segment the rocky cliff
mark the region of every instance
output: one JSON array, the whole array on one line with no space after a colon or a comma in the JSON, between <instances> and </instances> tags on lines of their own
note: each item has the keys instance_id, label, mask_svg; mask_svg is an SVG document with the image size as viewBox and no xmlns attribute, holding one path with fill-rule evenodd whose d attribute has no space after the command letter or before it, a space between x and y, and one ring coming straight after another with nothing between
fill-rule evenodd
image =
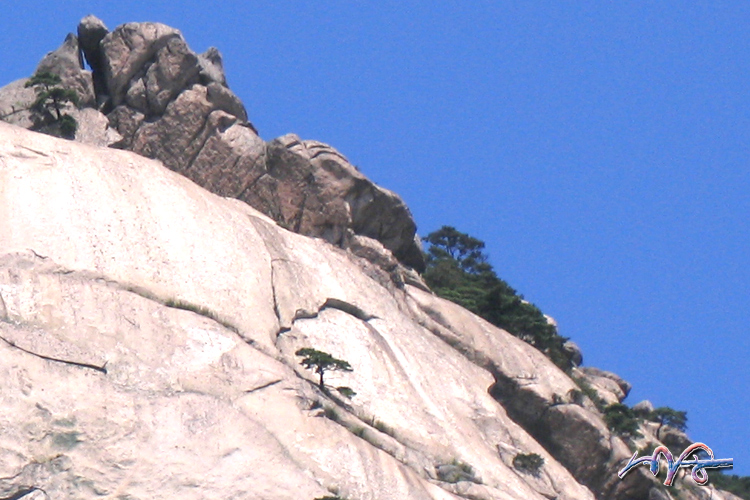
<instances>
[{"instance_id":1,"label":"rocky cliff","mask_svg":"<svg viewBox=\"0 0 750 500\"><path fill-rule=\"evenodd\" d=\"M394 499L670 499L733 499L731 495L681 479L669 490L641 469L620 480L616 473L632 455L627 443L609 429L595 401L621 402L630 387L614 374L580 366L567 374L526 343L429 291L416 273L424 266L412 217L399 196L372 183L331 146L289 135L266 143L259 138L243 106L226 85L218 50L195 55L177 30L155 23L128 23L110 32L97 18L87 17L59 49L45 56L38 69L57 73L65 86L81 94L79 109L69 109L79 123L76 143L23 129L37 127L28 110L35 94L20 81L0 89L0 114L16 125L0 123L0 364L3 380L0 449L0 499L113 498ZM349 362L353 370L327 373L324 387L295 353L308 346ZM658 444L653 426L641 423L635 446ZM537 467L522 464L524 455L543 459ZM84 70L82 53L92 69Z\"/></svg>"}]
</instances>

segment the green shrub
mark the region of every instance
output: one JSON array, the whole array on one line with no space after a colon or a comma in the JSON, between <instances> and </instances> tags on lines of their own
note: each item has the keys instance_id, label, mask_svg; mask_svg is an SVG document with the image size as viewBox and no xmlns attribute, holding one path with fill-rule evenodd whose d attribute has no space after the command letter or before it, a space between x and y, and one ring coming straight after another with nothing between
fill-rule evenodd
<instances>
[{"instance_id":1,"label":"green shrub","mask_svg":"<svg viewBox=\"0 0 750 500\"><path fill-rule=\"evenodd\" d=\"M336 388L339 393L343 396L348 399L350 399L356 395L357 394L354 390L349 387L344 386L340 386Z\"/></svg>"},{"instance_id":2,"label":"green shrub","mask_svg":"<svg viewBox=\"0 0 750 500\"><path fill-rule=\"evenodd\" d=\"M609 405L604 408L604 419L609 429L622 437L633 438L642 437L639 431L639 422L632 410L626 405L619 403L615 403Z\"/></svg>"},{"instance_id":3,"label":"green shrub","mask_svg":"<svg viewBox=\"0 0 750 500\"><path fill-rule=\"evenodd\" d=\"M538 454L534 453L530 453L526 454L522 453L518 453L513 460L513 466L517 469L521 471L527 472L533 475L537 475L544 463L544 458Z\"/></svg>"},{"instance_id":4,"label":"green shrub","mask_svg":"<svg viewBox=\"0 0 750 500\"><path fill-rule=\"evenodd\" d=\"M456 483L462 481L469 481L477 483L481 482L476 478L474 469L468 464L457 459L453 459L450 463L439 465L436 469L439 480L449 483Z\"/></svg>"},{"instance_id":5,"label":"green shrub","mask_svg":"<svg viewBox=\"0 0 750 500\"><path fill-rule=\"evenodd\" d=\"M750 500L750 476L742 476L726 474L722 471L718 470L709 470L709 483L720 489L730 492L739 497L745 500Z\"/></svg>"},{"instance_id":6,"label":"green shrub","mask_svg":"<svg viewBox=\"0 0 750 500\"><path fill-rule=\"evenodd\" d=\"M660 407L653 410L647 418L652 421L660 423L656 433L657 440L659 436L662 427L666 425L682 431L686 431L687 416L685 411L681 411L675 410L669 407Z\"/></svg>"}]
</instances>

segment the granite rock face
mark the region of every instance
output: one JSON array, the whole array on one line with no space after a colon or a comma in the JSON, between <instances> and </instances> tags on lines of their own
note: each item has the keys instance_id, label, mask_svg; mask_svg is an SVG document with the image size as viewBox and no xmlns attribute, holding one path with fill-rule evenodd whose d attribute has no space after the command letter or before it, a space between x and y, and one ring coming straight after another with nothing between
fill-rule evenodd
<instances>
[{"instance_id":1,"label":"granite rock face","mask_svg":"<svg viewBox=\"0 0 750 500\"><path fill-rule=\"evenodd\" d=\"M414 220L404 202L395 194L372 183L332 147L313 141L303 141L291 135L266 143L258 135L241 100L228 88L220 52L214 47L199 55L190 49L179 30L159 23L126 23L110 32L104 23L94 16L86 16L78 25L78 37L69 35L62 47L44 58L40 67L62 76L66 87L76 90L82 98L82 108L92 107L106 117L110 130L104 130L98 125L77 136L80 142L122 148L158 160L216 194L238 198L270 216L277 222L302 234L322 238L335 245L357 251L349 245L355 235L375 239L384 247L378 260L388 260L392 254L404 267L423 271L424 262ZM19 102L17 87L0 92L0 111L7 120L26 127L30 118L23 111L33 100L33 93L26 92ZM91 72L83 70L82 56L88 62ZM103 120L87 115L96 124ZM78 114L70 112L80 122Z\"/></svg>"},{"instance_id":2,"label":"granite rock face","mask_svg":"<svg viewBox=\"0 0 750 500\"><path fill-rule=\"evenodd\" d=\"M291 233L240 201L218 197L156 163L132 153L80 145L0 123L0 313L0 346L4 432L0 448L0 490L6 498L42 490L52 497L96 498L106 496L209 498L320 498L334 491L346 498L458 499L591 499L595 498L487 393L496 376L423 325L422 292L415 288L384 287L362 270L357 257L324 242ZM511 377L540 367L538 391L551 397L567 377L533 348L476 318L461 334L498 347L494 362ZM309 345L349 361L355 371L327 376L328 391L319 391L316 374L303 368L293 352ZM513 468L512 460L520 452L536 452L546 460L540 475L530 475ZM449 483L442 472L460 462L472 471ZM358 393L349 401L333 388L346 385ZM440 300L430 310L457 307Z\"/></svg>"}]
</instances>

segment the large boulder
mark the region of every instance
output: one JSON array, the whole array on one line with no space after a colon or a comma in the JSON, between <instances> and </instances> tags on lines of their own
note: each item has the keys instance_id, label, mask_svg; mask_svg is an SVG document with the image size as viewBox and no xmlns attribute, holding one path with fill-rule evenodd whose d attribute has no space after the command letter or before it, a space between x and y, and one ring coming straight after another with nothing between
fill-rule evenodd
<instances>
[{"instance_id":1,"label":"large boulder","mask_svg":"<svg viewBox=\"0 0 750 500\"><path fill-rule=\"evenodd\" d=\"M607 404L620 403L626 398L632 388L631 384L624 380L616 374L594 367L579 367L574 370L575 375L581 377L598 392L600 398Z\"/></svg>"},{"instance_id":2,"label":"large boulder","mask_svg":"<svg viewBox=\"0 0 750 500\"><path fill-rule=\"evenodd\" d=\"M102 103L107 95L105 69L105 59L100 44L109 31L104 22L92 15L88 15L81 20L77 29L79 43L81 51L91 69L95 93L97 97L97 104Z\"/></svg>"}]
</instances>

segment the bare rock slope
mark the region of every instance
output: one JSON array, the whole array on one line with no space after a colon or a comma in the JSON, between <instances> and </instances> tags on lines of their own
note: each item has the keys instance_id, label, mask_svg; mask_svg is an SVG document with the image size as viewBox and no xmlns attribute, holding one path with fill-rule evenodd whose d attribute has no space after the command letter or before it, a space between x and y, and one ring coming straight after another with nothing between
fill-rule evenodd
<instances>
[{"instance_id":1,"label":"bare rock slope","mask_svg":"<svg viewBox=\"0 0 750 500\"><path fill-rule=\"evenodd\" d=\"M0 496L42 491L54 498L128 495L133 498L319 498L333 491L347 498L534 498L586 499L594 496L512 419L487 391L495 378L429 330L419 290L384 287L363 272L358 258L325 242L290 233L244 203L214 195L157 163L128 152L84 146L0 123L0 268L3 434L0 446ZM533 348L473 317L471 327L493 338L507 374L540 372L542 391L551 395L566 377ZM349 361L355 371L329 377L330 395L316 388L316 375L301 367L293 352L308 345ZM518 452L535 452L545 457L545 468L537 476L515 470L511 462ZM473 472L457 482L441 481L440 466L469 465ZM349 386L358 393L349 402L332 387ZM436 298L430 308L452 307Z\"/></svg>"}]
</instances>

